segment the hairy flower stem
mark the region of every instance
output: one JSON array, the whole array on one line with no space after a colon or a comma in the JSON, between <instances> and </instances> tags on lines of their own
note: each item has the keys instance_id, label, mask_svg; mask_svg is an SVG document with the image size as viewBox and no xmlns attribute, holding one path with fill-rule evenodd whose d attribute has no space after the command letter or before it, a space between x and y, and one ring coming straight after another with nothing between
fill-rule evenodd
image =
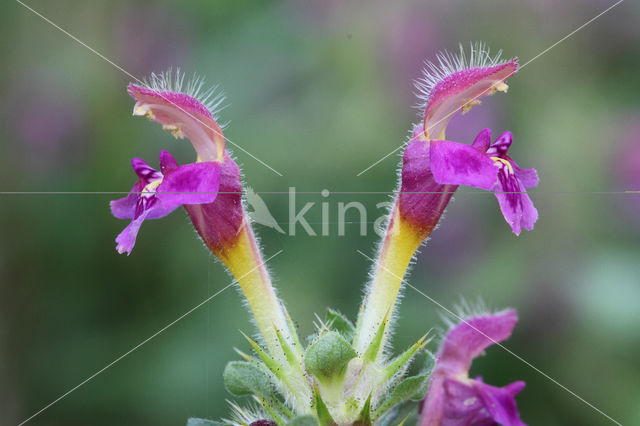
<instances>
[{"instance_id":1,"label":"hairy flower stem","mask_svg":"<svg viewBox=\"0 0 640 426\"><path fill-rule=\"evenodd\" d=\"M368 293L364 300L360 311L354 343L354 347L358 353L363 353L370 344L381 324L388 314L393 312L402 282L407 269L414 254L430 231L416 229L413 225L402 218L398 206L399 202L396 200L378 256L372 280L370 284ZM380 354L389 333L389 323L387 323L380 348Z\"/></svg>"},{"instance_id":2,"label":"hairy flower stem","mask_svg":"<svg viewBox=\"0 0 640 426\"><path fill-rule=\"evenodd\" d=\"M285 310L277 297L260 251L248 221L247 214L234 242L221 247L209 247L212 251L229 269L238 282L250 308L269 353L280 363L285 363L286 359L275 330L276 327L288 342L294 342L293 334L296 330L290 330Z\"/></svg>"}]
</instances>

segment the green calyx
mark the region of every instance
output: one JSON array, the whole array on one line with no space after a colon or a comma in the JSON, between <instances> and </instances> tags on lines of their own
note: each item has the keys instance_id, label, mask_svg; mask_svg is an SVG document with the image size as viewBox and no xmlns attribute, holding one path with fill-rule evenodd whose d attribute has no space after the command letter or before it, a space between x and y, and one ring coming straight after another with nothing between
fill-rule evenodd
<instances>
[{"instance_id":1,"label":"green calyx","mask_svg":"<svg viewBox=\"0 0 640 426\"><path fill-rule=\"evenodd\" d=\"M354 325L338 311L328 310L325 319L318 318L318 331L311 337L305 349L297 342L288 341L276 328L275 333L285 359L279 362L274 359L257 343L245 335L255 354L251 355L237 351L244 360L230 362L225 369L223 376L226 389L236 397L253 398L254 409L241 409L233 403L234 409L243 413L241 421L234 420L224 423L238 425L243 425L259 420L270 420L278 425L309 426L327 426L337 424L354 424L363 425L385 423L390 419L397 421L400 414L407 417L418 405L414 402L424 397L430 373L430 367L412 368L416 373L408 374L417 357L424 352L428 339L424 336L398 356L388 360L383 352L382 343L384 332L388 324L389 315L382 321L369 346L360 355L353 347ZM206 420L192 419L193 425L208 424ZM428 365L432 358L427 352L426 360Z\"/></svg>"}]
</instances>

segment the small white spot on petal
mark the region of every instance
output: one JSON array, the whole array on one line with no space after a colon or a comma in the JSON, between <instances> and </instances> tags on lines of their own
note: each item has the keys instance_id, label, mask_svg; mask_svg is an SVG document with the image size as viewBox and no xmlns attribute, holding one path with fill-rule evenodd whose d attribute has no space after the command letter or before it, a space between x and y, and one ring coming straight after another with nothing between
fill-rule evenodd
<instances>
[{"instance_id":1,"label":"small white spot on petal","mask_svg":"<svg viewBox=\"0 0 640 426\"><path fill-rule=\"evenodd\" d=\"M475 404L477 400L477 397L473 397L466 399L463 403L464 406L469 406Z\"/></svg>"}]
</instances>

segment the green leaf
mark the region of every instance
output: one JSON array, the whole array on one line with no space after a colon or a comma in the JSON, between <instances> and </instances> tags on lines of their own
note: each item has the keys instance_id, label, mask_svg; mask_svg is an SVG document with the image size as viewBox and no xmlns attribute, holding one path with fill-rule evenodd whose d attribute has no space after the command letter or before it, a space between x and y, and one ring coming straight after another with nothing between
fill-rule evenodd
<instances>
[{"instance_id":1,"label":"green leaf","mask_svg":"<svg viewBox=\"0 0 640 426\"><path fill-rule=\"evenodd\" d=\"M292 347L290 346L288 341L284 338L278 328L274 326L274 329L280 345L290 366L297 371L303 374L302 369L301 371L300 361L294 352Z\"/></svg>"},{"instance_id":2,"label":"green leaf","mask_svg":"<svg viewBox=\"0 0 640 426\"><path fill-rule=\"evenodd\" d=\"M429 374L420 374L422 375L409 377L404 380L396 387L388 398L381 403L374 413L372 417L376 419L395 406L408 400L414 400L423 398L427 390Z\"/></svg>"},{"instance_id":3,"label":"green leaf","mask_svg":"<svg viewBox=\"0 0 640 426\"><path fill-rule=\"evenodd\" d=\"M329 329L339 332L348 342L352 342L355 332L355 328L352 322L339 312L332 309L328 309L326 316L326 323Z\"/></svg>"},{"instance_id":4,"label":"green leaf","mask_svg":"<svg viewBox=\"0 0 640 426\"><path fill-rule=\"evenodd\" d=\"M295 418L290 421L287 425L290 426L319 426L319 422L317 418L315 416L311 415L303 415Z\"/></svg>"},{"instance_id":5,"label":"green leaf","mask_svg":"<svg viewBox=\"0 0 640 426\"><path fill-rule=\"evenodd\" d=\"M272 399L274 391L271 381L267 373L258 366L249 362L243 361L232 361L227 364L223 374L223 378L225 386L229 392L236 396L256 395L261 397L266 400Z\"/></svg>"},{"instance_id":6,"label":"green leaf","mask_svg":"<svg viewBox=\"0 0 640 426\"><path fill-rule=\"evenodd\" d=\"M381 323L374 337L365 351L363 358L366 362L374 362L377 358L379 354L381 349L381 345L386 327L388 323L390 314L391 311L388 311Z\"/></svg>"},{"instance_id":7,"label":"green leaf","mask_svg":"<svg viewBox=\"0 0 640 426\"><path fill-rule=\"evenodd\" d=\"M321 381L328 379L341 377L344 372L349 361L357 356L355 351L342 335L335 331L329 331L319 336L308 348L305 355L305 364L307 371L312 374Z\"/></svg>"},{"instance_id":8,"label":"green leaf","mask_svg":"<svg viewBox=\"0 0 640 426\"><path fill-rule=\"evenodd\" d=\"M272 383L271 379L266 371L258 365L251 362L241 361L232 361L226 365L223 375L224 384L228 391L234 395L239 396L244 396L251 395L256 396L270 413L274 414L272 406L287 417L292 417L293 415L289 409L278 399L275 387Z\"/></svg>"},{"instance_id":9,"label":"green leaf","mask_svg":"<svg viewBox=\"0 0 640 426\"><path fill-rule=\"evenodd\" d=\"M248 340L254 350L258 355L264 364L277 378L281 380L285 383L288 383L287 377L284 373L284 369L272 358L254 341L245 334L241 332L244 337Z\"/></svg>"},{"instance_id":10,"label":"green leaf","mask_svg":"<svg viewBox=\"0 0 640 426\"><path fill-rule=\"evenodd\" d=\"M429 341L426 340L427 334L421 338L413 345L402 354L397 357L387 364L383 370L382 379L383 382L394 377L398 373L406 371L411 361L416 354L426 346Z\"/></svg>"},{"instance_id":11,"label":"green leaf","mask_svg":"<svg viewBox=\"0 0 640 426\"><path fill-rule=\"evenodd\" d=\"M257 399L276 423L277 426L284 426L287 424L286 423L274 408L273 408L263 399L259 397L256 397ZM292 413L291 416L293 415Z\"/></svg>"},{"instance_id":12,"label":"green leaf","mask_svg":"<svg viewBox=\"0 0 640 426\"><path fill-rule=\"evenodd\" d=\"M406 402L399 404L386 412L379 418L375 420L376 425L381 426L393 426L416 425L418 424L418 419L419 401L406 401Z\"/></svg>"},{"instance_id":13,"label":"green leaf","mask_svg":"<svg viewBox=\"0 0 640 426\"><path fill-rule=\"evenodd\" d=\"M303 354L303 349L304 349L300 342L295 324L294 324L292 319L289 314L285 308L285 313L289 327L291 335L292 335L294 341L293 343L296 350L296 351L301 358Z\"/></svg>"},{"instance_id":14,"label":"green leaf","mask_svg":"<svg viewBox=\"0 0 640 426\"><path fill-rule=\"evenodd\" d=\"M189 420L188 418L187 426L225 426L225 423L209 420L197 418L190 418Z\"/></svg>"},{"instance_id":15,"label":"green leaf","mask_svg":"<svg viewBox=\"0 0 640 426\"><path fill-rule=\"evenodd\" d=\"M315 408L318 418L319 422L321 426L326 426L335 425L335 421L333 419L320 395L317 385L318 384L314 384L315 400L313 406Z\"/></svg>"},{"instance_id":16,"label":"green leaf","mask_svg":"<svg viewBox=\"0 0 640 426\"><path fill-rule=\"evenodd\" d=\"M371 413L371 397L372 399L371 393L361 411L359 419L357 423L358 424L368 425L372 424Z\"/></svg>"}]
</instances>

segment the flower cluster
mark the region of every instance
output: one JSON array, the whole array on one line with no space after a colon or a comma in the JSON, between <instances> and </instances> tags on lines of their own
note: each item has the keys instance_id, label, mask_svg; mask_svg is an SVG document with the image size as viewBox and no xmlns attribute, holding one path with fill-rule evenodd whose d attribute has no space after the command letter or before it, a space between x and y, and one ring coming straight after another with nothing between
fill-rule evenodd
<instances>
[{"instance_id":1,"label":"flower cluster","mask_svg":"<svg viewBox=\"0 0 640 426\"><path fill-rule=\"evenodd\" d=\"M247 337L253 354L239 352L244 360L229 362L223 375L227 390L238 397L251 396L259 405L248 409L232 403L233 417L224 424L249 425L331 425L404 423L411 415L420 426L452 425L522 425L514 398L525 386L521 381L499 388L468 376L472 360L492 344L497 344L509 337L518 319L514 310L482 314L463 319L448 332L434 357L426 348L431 339L424 336L398 356L390 357L388 341L406 271L415 253L438 224L445 208L460 184L495 192L500 209L514 234L533 229L538 214L525 190L539 183L535 169L521 169L508 154L514 136L505 131L492 142L490 129L482 130L471 144L446 140L445 133L450 116L479 104L481 97L507 91L506 79L518 70L517 59L503 61L490 55L483 45L473 45L469 59L464 55L440 54L437 64L427 63L424 77L416 83L423 101L424 121L414 127L413 136L404 149L399 187L356 324L341 314L330 309L307 345L302 345L285 307L277 297L243 205L243 188L240 170L226 149L225 139L215 117L220 98L203 91L201 79L185 84L179 72L155 75L143 85L131 84L127 91L135 100L134 115L146 116L180 139L189 139L197 155L194 163L179 165L167 151L161 151L159 171L137 157L131 162L137 179L129 195L110 204L115 217L132 220L116 239L118 252L131 254L143 220L161 218L183 205L204 244L227 266L238 282L263 340L260 344ZM189 426L221 424L209 420L189 419ZM422 366L417 374L409 375L409 365Z\"/></svg>"}]
</instances>

